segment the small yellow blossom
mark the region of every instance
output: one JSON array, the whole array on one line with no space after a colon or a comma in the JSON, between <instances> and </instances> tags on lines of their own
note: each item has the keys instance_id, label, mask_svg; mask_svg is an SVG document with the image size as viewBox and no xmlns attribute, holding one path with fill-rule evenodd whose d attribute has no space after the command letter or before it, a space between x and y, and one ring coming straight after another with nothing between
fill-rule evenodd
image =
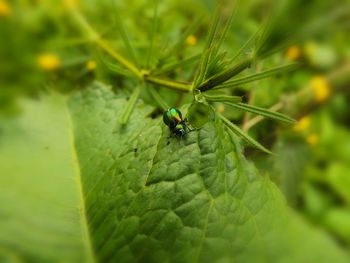
<instances>
[{"instance_id":1,"label":"small yellow blossom","mask_svg":"<svg viewBox=\"0 0 350 263\"><path fill-rule=\"evenodd\" d=\"M64 0L63 3L65 7L69 8L73 8L77 7L78 3L78 0Z\"/></svg>"},{"instance_id":2,"label":"small yellow blossom","mask_svg":"<svg viewBox=\"0 0 350 263\"><path fill-rule=\"evenodd\" d=\"M286 55L287 59L294 61L295 60L299 59L301 55L301 51L299 47L295 45L292 46L287 49Z\"/></svg>"},{"instance_id":3,"label":"small yellow blossom","mask_svg":"<svg viewBox=\"0 0 350 263\"><path fill-rule=\"evenodd\" d=\"M6 17L10 15L11 15L12 11L12 9L9 3L5 0L0 0L0 17Z\"/></svg>"},{"instance_id":4,"label":"small yellow blossom","mask_svg":"<svg viewBox=\"0 0 350 263\"><path fill-rule=\"evenodd\" d=\"M97 66L96 61L92 60L88 61L86 64L86 68L90 71L91 71L95 70L96 66Z\"/></svg>"},{"instance_id":5,"label":"small yellow blossom","mask_svg":"<svg viewBox=\"0 0 350 263\"><path fill-rule=\"evenodd\" d=\"M318 102L322 102L324 101L330 96L331 92L330 86L328 81L325 77L321 76L314 76L310 81L310 86L313 92L315 101Z\"/></svg>"},{"instance_id":6,"label":"small yellow blossom","mask_svg":"<svg viewBox=\"0 0 350 263\"><path fill-rule=\"evenodd\" d=\"M316 134L311 134L307 136L306 139L307 143L310 145L316 145L319 141L319 136Z\"/></svg>"},{"instance_id":7,"label":"small yellow blossom","mask_svg":"<svg viewBox=\"0 0 350 263\"><path fill-rule=\"evenodd\" d=\"M303 131L307 130L310 126L311 121L309 116L306 116L302 118L294 125L294 130L297 131Z\"/></svg>"},{"instance_id":8,"label":"small yellow blossom","mask_svg":"<svg viewBox=\"0 0 350 263\"><path fill-rule=\"evenodd\" d=\"M38 56L37 62L40 68L47 71L53 71L59 68L61 64L60 58L56 55L51 53L45 53Z\"/></svg>"},{"instance_id":9,"label":"small yellow blossom","mask_svg":"<svg viewBox=\"0 0 350 263\"><path fill-rule=\"evenodd\" d=\"M225 110L225 106L221 104L221 105L218 106L217 110L218 112L223 113Z\"/></svg>"},{"instance_id":10,"label":"small yellow blossom","mask_svg":"<svg viewBox=\"0 0 350 263\"><path fill-rule=\"evenodd\" d=\"M190 46L192 46L196 45L197 41L197 38L193 35L189 35L186 39L186 43Z\"/></svg>"}]
</instances>

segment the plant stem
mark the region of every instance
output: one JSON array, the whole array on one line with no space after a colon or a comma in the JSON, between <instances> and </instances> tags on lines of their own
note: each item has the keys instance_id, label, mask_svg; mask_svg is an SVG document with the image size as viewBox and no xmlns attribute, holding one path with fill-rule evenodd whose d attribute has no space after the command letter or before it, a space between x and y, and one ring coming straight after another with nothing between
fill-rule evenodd
<instances>
[{"instance_id":1,"label":"plant stem","mask_svg":"<svg viewBox=\"0 0 350 263\"><path fill-rule=\"evenodd\" d=\"M107 53L115 59L138 78L148 82L160 85L183 92L187 92L191 91L192 85L188 84L166 79L156 77L143 73L143 71L137 68L134 64L112 48L107 41L103 40L99 35L89 24L80 12L75 8L71 8L70 10L73 17L78 23L82 29L88 37L90 42L92 42L96 44Z\"/></svg>"},{"instance_id":2,"label":"plant stem","mask_svg":"<svg viewBox=\"0 0 350 263\"><path fill-rule=\"evenodd\" d=\"M132 63L130 61L126 59L112 48L107 42L100 38L97 38L95 41L98 46L100 47L110 55L114 58L121 64L136 76L141 79L142 79L142 74L138 68Z\"/></svg>"},{"instance_id":3,"label":"plant stem","mask_svg":"<svg viewBox=\"0 0 350 263\"><path fill-rule=\"evenodd\" d=\"M85 32L91 41L95 43L106 52L114 58L121 64L139 78L142 79L142 74L138 68L131 62L125 58L119 53L112 48L106 41L102 39L98 33L94 30L86 20L82 14L75 8L71 8L70 10L72 15L74 18Z\"/></svg>"},{"instance_id":4,"label":"plant stem","mask_svg":"<svg viewBox=\"0 0 350 263\"><path fill-rule=\"evenodd\" d=\"M164 79L156 77L149 75L144 75L144 79L149 82L152 83L160 85L166 87L174 89L185 92L187 92L191 91L192 86L190 84L178 82L172 80Z\"/></svg>"}]
</instances>

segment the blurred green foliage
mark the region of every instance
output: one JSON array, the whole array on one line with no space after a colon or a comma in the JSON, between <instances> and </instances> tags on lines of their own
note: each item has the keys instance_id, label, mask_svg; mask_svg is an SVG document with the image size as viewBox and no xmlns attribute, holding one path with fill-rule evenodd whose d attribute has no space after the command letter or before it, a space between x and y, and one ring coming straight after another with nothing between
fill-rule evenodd
<instances>
[{"instance_id":1,"label":"blurred green foliage","mask_svg":"<svg viewBox=\"0 0 350 263\"><path fill-rule=\"evenodd\" d=\"M250 37L262 30L261 24L269 25L260 39L253 39L239 54L240 58L252 52L259 42L256 51L263 60L257 59L241 76L246 76L292 62L299 62L303 66L298 70L279 74L273 77L241 85L225 91L220 95L233 95L242 97L243 102L287 113L299 121L296 125L290 126L263 119L220 103L215 104L216 109L273 151L277 156L269 156L250 148L246 149L246 155L279 186L288 201L303 217L332 235L346 251L350 251L350 72L350 41L349 28L350 0L328 1L274 1L252 0L239 2L235 13L233 23L223 44L228 59L234 57ZM83 89L95 79L111 85L115 92L130 97L139 82L99 47L83 34L71 14L71 8L78 8L93 28L116 50L132 61L134 56L136 65L155 73L166 65L187 59L202 53L216 0L169 0L165 1L131 0L127 1L93 0L80 1L76 0L55 1L23 0L10 1L0 0L0 33L1 37L0 56L0 117L6 119L21 112L20 103L23 97L37 98L41 92L54 90L67 94ZM165 76L172 80L188 82L196 75L197 57L169 71L163 70ZM166 104L178 106L191 102L193 96L148 83L163 98ZM148 104L159 107L147 89L141 88L141 98ZM192 26L193 31L175 50L168 49ZM121 35L122 26L126 32L135 54L131 54ZM154 2L157 2L157 14L154 16ZM227 1L227 6L231 6L233 1ZM0 135L3 128L0 122Z\"/></svg>"}]
</instances>

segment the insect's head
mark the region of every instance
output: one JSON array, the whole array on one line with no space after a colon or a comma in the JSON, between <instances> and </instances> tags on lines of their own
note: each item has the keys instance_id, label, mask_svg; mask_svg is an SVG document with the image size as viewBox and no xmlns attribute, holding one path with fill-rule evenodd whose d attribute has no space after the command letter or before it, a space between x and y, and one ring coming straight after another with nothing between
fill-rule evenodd
<instances>
[{"instance_id":1,"label":"insect's head","mask_svg":"<svg viewBox=\"0 0 350 263\"><path fill-rule=\"evenodd\" d=\"M176 135L176 136L183 137L187 134L186 126L182 123L180 123L176 125L173 131Z\"/></svg>"},{"instance_id":2,"label":"insect's head","mask_svg":"<svg viewBox=\"0 0 350 263\"><path fill-rule=\"evenodd\" d=\"M180 111L178 109L174 108L169 108L168 110L163 113L163 122L168 126L171 128L174 128L178 123L182 121L182 115Z\"/></svg>"}]
</instances>

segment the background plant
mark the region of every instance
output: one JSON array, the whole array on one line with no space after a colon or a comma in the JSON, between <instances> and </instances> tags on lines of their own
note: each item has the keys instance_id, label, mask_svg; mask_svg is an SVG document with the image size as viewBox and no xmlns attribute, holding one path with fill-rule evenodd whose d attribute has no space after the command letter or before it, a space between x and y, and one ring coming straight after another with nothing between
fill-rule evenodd
<instances>
[{"instance_id":1,"label":"background plant","mask_svg":"<svg viewBox=\"0 0 350 263\"><path fill-rule=\"evenodd\" d=\"M1 212L0 256L7 261L107 261L116 258L127 261L174 261L230 260L243 261L346 261L349 234L347 193L348 149L348 47L345 33L348 10L345 3L304 3L300 1L283 1L272 4L255 1L247 3L223 3L217 7L211 1L186 1L185 8L182 2L119 1L79 2L75 1L51 2L1 1L1 33L9 37L0 49L7 63L1 63L2 78L1 101L1 143L0 166L2 173L10 176L2 177ZM169 106L181 107L198 130L189 134L187 140L179 141L174 138L167 144L168 130L158 117ZM242 146L239 137L267 153L271 149L277 156L248 148L245 153L265 176L258 175L253 166L242 155ZM305 218L321 227L338 240L343 250L327 237L303 223ZM283 199L267 177L271 178L281 189L287 200L304 218L300 219L283 204ZM293 119L277 112L285 112L299 121L292 126ZM111 89L100 83L91 84L94 79L110 84ZM266 118L287 122L284 126ZM22 102L23 95L33 98ZM296 13L300 16L297 20L290 16Z\"/></svg>"}]
</instances>

